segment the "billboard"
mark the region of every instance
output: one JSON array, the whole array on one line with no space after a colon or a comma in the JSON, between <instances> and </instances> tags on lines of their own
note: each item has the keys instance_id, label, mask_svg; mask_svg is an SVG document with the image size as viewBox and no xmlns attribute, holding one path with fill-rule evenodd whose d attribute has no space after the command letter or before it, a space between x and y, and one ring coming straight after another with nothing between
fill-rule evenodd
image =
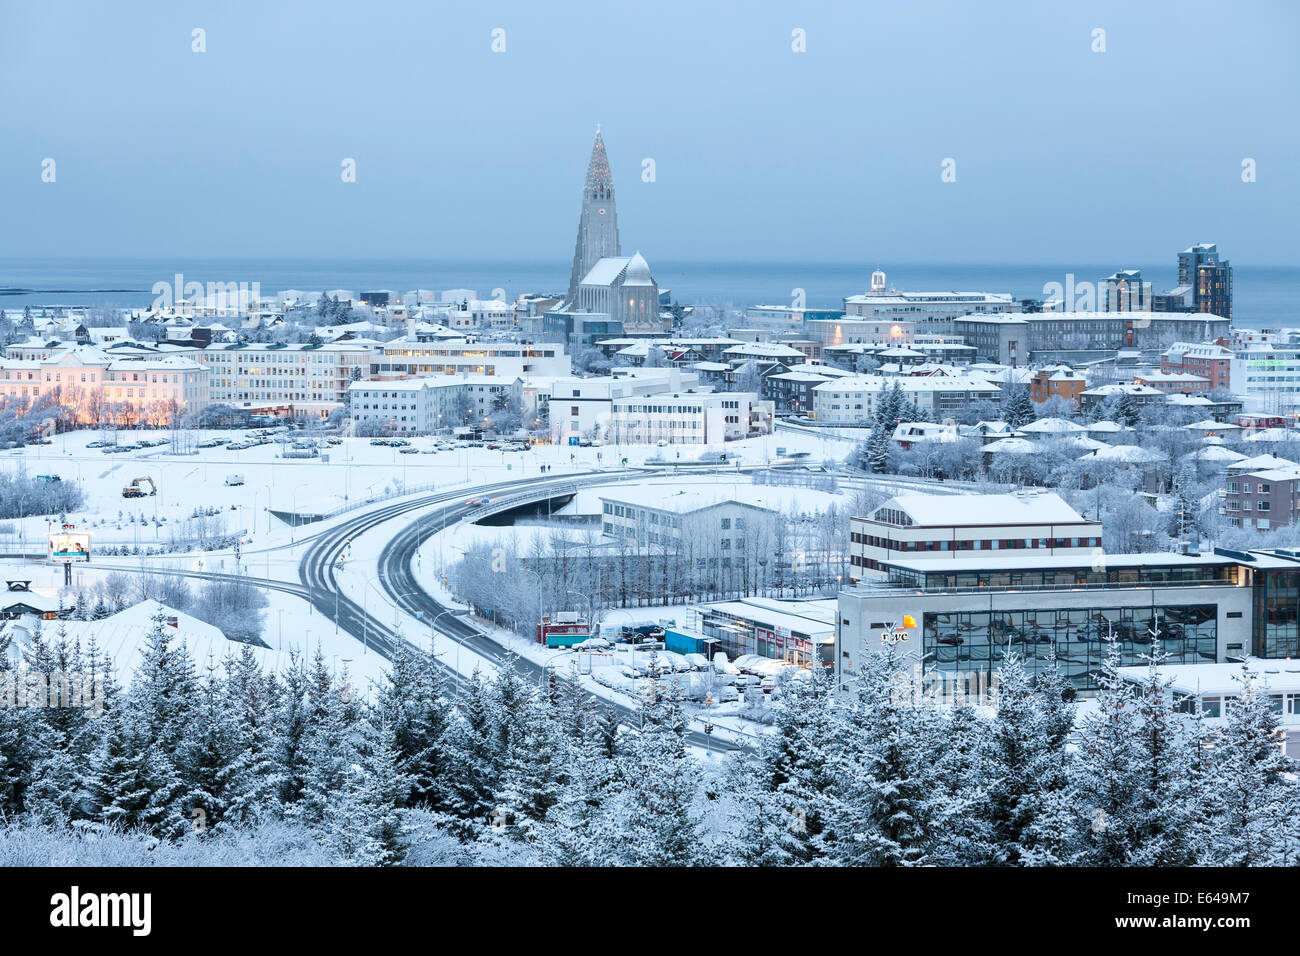
<instances>
[{"instance_id":1,"label":"billboard","mask_svg":"<svg viewBox=\"0 0 1300 956\"><path fill-rule=\"evenodd\" d=\"M78 562L88 562L90 555L90 537L89 533L66 529L51 532L49 536L49 558L52 562L67 564Z\"/></svg>"}]
</instances>

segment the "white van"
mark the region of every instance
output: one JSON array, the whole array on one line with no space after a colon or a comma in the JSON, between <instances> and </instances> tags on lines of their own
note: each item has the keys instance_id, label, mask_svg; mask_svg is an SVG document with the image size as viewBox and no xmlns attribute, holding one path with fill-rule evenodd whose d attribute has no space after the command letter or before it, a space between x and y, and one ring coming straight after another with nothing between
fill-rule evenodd
<instances>
[{"instance_id":1,"label":"white van","mask_svg":"<svg viewBox=\"0 0 1300 956\"><path fill-rule=\"evenodd\" d=\"M244 477L239 474L231 474L226 477L224 484L227 486L240 486L244 485Z\"/></svg>"}]
</instances>

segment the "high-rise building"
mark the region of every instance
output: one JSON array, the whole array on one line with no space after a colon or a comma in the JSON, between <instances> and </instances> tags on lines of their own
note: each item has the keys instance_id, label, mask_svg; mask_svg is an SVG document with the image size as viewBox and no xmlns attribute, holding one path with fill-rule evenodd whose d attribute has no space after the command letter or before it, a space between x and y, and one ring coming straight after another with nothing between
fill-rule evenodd
<instances>
[{"instance_id":1,"label":"high-rise building","mask_svg":"<svg viewBox=\"0 0 1300 956\"><path fill-rule=\"evenodd\" d=\"M1232 271L1228 260L1220 260L1216 244L1201 243L1193 246L1178 255L1178 287L1187 287L1190 291L1193 311L1214 314L1230 320L1232 316Z\"/></svg>"}]
</instances>

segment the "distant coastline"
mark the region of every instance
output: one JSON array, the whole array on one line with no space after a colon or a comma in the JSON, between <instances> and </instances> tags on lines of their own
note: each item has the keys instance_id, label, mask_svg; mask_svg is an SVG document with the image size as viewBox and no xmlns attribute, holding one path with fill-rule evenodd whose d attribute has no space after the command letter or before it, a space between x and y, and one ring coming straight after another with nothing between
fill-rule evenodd
<instances>
[{"instance_id":1,"label":"distant coastline","mask_svg":"<svg viewBox=\"0 0 1300 956\"><path fill-rule=\"evenodd\" d=\"M499 289L510 299L522 293L563 292L570 264L564 259L519 261L264 259L9 259L0 259L0 301L7 310L27 306L146 307L154 300L153 284L172 281L178 272L193 281L258 283L264 295L292 289L394 290L467 288L486 298ZM789 304L799 288L809 308L840 308L843 297L863 292L876 263L675 261L649 259L657 280L680 304L743 307L762 304ZM1011 294L1016 298L1041 298L1044 283L1063 280L1066 274L1094 282L1122 267L1138 267L1158 291L1175 285L1173 251L1166 263L1052 264L917 264L880 262L892 287L913 291L985 291ZM1254 267L1234 264L1234 324L1243 327L1273 327L1300 324L1296 306L1300 293L1300 267Z\"/></svg>"}]
</instances>

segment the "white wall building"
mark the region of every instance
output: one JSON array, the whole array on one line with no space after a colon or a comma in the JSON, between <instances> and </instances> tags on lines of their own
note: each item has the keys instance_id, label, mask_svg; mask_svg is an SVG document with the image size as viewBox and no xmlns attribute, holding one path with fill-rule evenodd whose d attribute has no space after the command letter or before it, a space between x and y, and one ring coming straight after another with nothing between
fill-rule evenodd
<instances>
[{"instance_id":1,"label":"white wall building","mask_svg":"<svg viewBox=\"0 0 1300 956\"><path fill-rule=\"evenodd\" d=\"M282 345L255 343L210 346L194 352L193 357L210 369L210 401L246 407L260 405L293 405L304 414L326 414L344 400L349 384L356 379L369 379L376 353L372 342L347 341L314 346L306 344Z\"/></svg>"},{"instance_id":2,"label":"white wall building","mask_svg":"<svg viewBox=\"0 0 1300 956\"><path fill-rule=\"evenodd\" d=\"M552 343L417 342L399 338L384 345L376 377L386 379L444 374L449 375L494 375L527 379L533 376L566 376L572 373L571 364L562 344Z\"/></svg>"},{"instance_id":3,"label":"white wall building","mask_svg":"<svg viewBox=\"0 0 1300 956\"><path fill-rule=\"evenodd\" d=\"M976 376L900 376L858 375L824 383L813 388L814 403L813 416L817 421L843 423L868 423L874 419L877 405L883 394L897 383L905 396L922 410L933 414L940 419L956 416L971 404L982 401L1000 402L1003 391L989 380Z\"/></svg>"},{"instance_id":4,"label":"white wall building","mask_svg":"<svg viewBox=\"0 0 1300 956\"><path fill-rule=\"evenodd\" d=\"M885 580L882 563L903 556L935 558L970 558L981 552L1005 551L1047 557L1095 550L1100 554L1102 525L1085 519L1056 494L1022 492L1013 494L967 495L911 495L894 497L867 516L850 518L850 584L864 580Z\"/></svg>"},{"instance_id":5,"label":"white wall building","mask_svg":"<svg viewBox=\"0 0 1300 956\"><path fill-rule=\"evenodd\" d=\"M386 382L360 381L350 383L348 391L351 407L351 418L356 426L368 425L362 431L381 426L396 434L444 434L462 423L466 386L459 380L447 377Z\"/></svg>"},{"instance_id":6,"label":"white wall building","mask_svg":"<svg viewBox=\"0 0 1300 956\"><path fill-rule=\"evenodd\" d=\"M198 410L209 402L209 372L203 365L182 356L165 356L141 358L115 358L91 346L56 352L43 360L0 359L0 397L31 400L57 390L62 402L73 409L78 419L85 422L103 420L105 404L118 406L127 418L137 419L146 416L160 421L172 404L178 410Z\"/></svg>"},{"instance_id":7,"label":"white wall building","mask_svg":"<svg viewBox=\"0 0 1300 956\"><path fill-rule=\"evenodd\" d=\"M691 389L698 386L699 374L672 368L653 369L617 369L615 376L594 378L560 377L552 382L548 404L553 443L566 444L572 439L603 436L607 431L612 418L613 404L616 399L660 394Z\"/></svg>"},{"instance_id":8,"label":"white wall building","mask_svg":"<svg viewBox=\"0 0 1300 956\"><path fill-rule=\"evenodd\" d=\"M773 403L761 400L756 394L747 392L679 392L613 399L608 438L617 444L713 444L746 438L753 434L768 434L772 429Z\"/></svg>"}]
</instances>

